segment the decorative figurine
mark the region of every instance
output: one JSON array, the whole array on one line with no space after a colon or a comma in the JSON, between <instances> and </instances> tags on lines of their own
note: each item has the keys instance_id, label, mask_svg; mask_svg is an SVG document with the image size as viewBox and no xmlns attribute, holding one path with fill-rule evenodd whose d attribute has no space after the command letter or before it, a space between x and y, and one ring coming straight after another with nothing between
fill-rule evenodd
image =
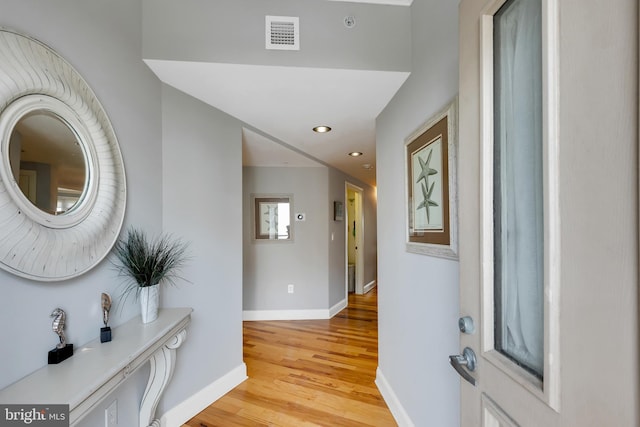
<instances>
[{"instance_id":1,"label":"decorative figurine","mask_svg":"<svg viewBox=\"0 0 640 427\"><path fill-rule=\"evenodd\" d=\"M109 315L112 303L111 297L106 293L101 293L101 304L102 308L103 316L104 327L101 328L100 333L100 339L101 343L107 342L111 341L112 337L111 333L111 329L108 325Z\"/></svg>"},{"instance_id":2,"label":"decorative figurine","mask_svg":"<svg viewBox=\"0 0 640 427\"><path fill-rule=\"evenodd\" d=\"M55 348L48 353L48 364L56 364L65 360L73 355L73 344L67 344L64 332L66 317L66 313L61 308L57 308L51 313L50 317L54 317L52 325L52 329L58 336L60 341Z\"/></svg>"}]
</instances>

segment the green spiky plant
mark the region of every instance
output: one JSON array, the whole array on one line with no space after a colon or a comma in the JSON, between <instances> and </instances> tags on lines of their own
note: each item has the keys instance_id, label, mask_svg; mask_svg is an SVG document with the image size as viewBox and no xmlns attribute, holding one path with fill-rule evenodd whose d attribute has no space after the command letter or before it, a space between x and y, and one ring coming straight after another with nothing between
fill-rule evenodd
<instances>
[{"instance_id":1,"label":"green spiky plant","mask_svg":"<svg viewBox=\"0 0 640 427\"><path fill-rule=\"evenodd\" d=\"M124 301L133 293L137 300L142 288L165 283L174 286L178 280L186 280L179 275L188 258L186 251L188 245L181 240L165 234L151 240L147 238L144 232L130 227L126 237L117 241L113 249L117 261L115 265L119 275L125 279L125 288L123 292Z\"/></svg>"}]
</instances>

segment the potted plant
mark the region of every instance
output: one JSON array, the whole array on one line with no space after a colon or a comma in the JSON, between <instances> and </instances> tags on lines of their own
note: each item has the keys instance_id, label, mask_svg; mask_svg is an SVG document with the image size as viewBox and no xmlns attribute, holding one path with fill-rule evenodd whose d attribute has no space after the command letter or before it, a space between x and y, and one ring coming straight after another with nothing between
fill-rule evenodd
<instances>
[{"instance_id":1,"label":"potted plant","mask_svg":"<svg viewBox=\"0 0 640 427\"><path fill-rule=\"evenodd\" d=\"M164 283L174 285L178 279L182 279L180 272L187 258L186 253L187 245L179 239L164 234L154 239L149 240L144 232L130 227L126 237L117 241L113 250L118 262L115 264L120 276L124 277L126 286L123 292L124 301L133 294L140 302L142 319L143 323L148 323L157 319L159 299L159 286Z\"/></svg>"}]
</instances>

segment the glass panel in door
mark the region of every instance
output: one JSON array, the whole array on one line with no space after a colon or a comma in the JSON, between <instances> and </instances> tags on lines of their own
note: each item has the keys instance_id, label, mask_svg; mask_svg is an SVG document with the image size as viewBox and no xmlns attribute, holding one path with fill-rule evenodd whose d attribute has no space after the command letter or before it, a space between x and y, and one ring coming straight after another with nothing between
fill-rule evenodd
<instances>
[{"instance_id":1,"label":"glass panel in door","mask_svg":"<svg viewBox=\"0 0 640 427\"><path fill-rule=\"evenodd\" d=\"M544 363L544 263L542 101L541 0L510 0L504 4L494 16L494 186L494 247L495 349L538 377L542 378Z\"/></svg>"}]
</instances>

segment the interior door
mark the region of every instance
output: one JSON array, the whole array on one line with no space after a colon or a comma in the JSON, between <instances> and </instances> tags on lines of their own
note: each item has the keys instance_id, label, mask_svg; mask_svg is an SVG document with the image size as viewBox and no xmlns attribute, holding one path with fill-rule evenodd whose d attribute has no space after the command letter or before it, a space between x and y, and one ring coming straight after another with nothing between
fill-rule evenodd
<instances>
[{"instance_id":1,"label":"interior door","mask_svg":"<svg viewBox=\"0 0 640 427\"><path fill-rule=\"evenodd\" d=\"M637 101L631 77L637 78L637 68L624 61L624 51L615 47L617 39L608 39L600 57L585 74L564 74L558 59L563 57L565 69L571 69L572 61L587 62L589 43L580 38L591 31L614 35L616 25L632 29L623 14L636 12L631 1L623 1L626 11L601 8L596 1L581 2L552 0L463 0L460 7L459 182L460 264L460 354L450 356L450 363L461 375L461 426L544 426L638 426L637 247L633 240L638 228L635 206L623 199L637 191L636 161L637 117L628 116L634 123L620 131L620 122L604 125L623 151L597 165L613 172L612 181L625 187L609 193L624 224L610 224L614 233L620 232L619 241L633 254L629 263L606 252L607 233L587 237L588 223L601 221L606 210L589 211L587 197L607 188L579 165L604 158L596 155L601 124L598 115L609 109L634 109ZM595 94L590 105L588 89L609 79L608 71L629 82L630 97L622 90L614 94ZM583 90L571 84L578 79L585 79ZM603 292L602 282L616 283ZM617 277L600 276L602 268ZM612 320L623 329L606 327ZM559 15L568 31L561 31ZM598 63L609 59L608 69ZM587 40L603 40L590 34Z\"/></svg>"}]
</instances>

